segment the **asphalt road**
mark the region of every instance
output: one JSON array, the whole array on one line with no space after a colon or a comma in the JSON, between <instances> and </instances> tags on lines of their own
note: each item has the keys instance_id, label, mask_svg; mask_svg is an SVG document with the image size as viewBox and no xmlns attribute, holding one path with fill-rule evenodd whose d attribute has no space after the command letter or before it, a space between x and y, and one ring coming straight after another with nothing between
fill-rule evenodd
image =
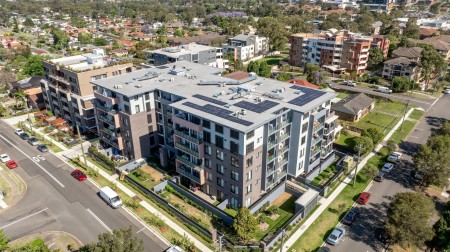
<instances>
[{"instance_id":1,"label":"asphalt road","mask_svg":"<svg viewBox=\"0 0 450 252\"><path fill-rule=\"evenodd\" d=\"M361 217L350 227L344 225L347 231L346 237L339 245L335 246L326 245L332 252L342 252L353 251L357 252L376 251L383 251L383 245L378 238L382 231L382 227L386 217L387 208L392 196L399 192L404 192L411 191L414 185L414 182L411 176L411 171L413 167L411 155L417 151L420 145L425 143L433 130L441 126L443 122L450 120L450 95L444 95L429 109L413 131L399 148L403 155L403 159L394 168L382 182L373 182L372 187L368 190L372 196L367 205L362 206L356 205L361 208Z\"/></svg>"},{"instance_id":2,"label":"asphalt road","mask_svg":"<svg viewBox=\"0 0 450 252\"><path fill-rule=\"evenodd\" d=\"M427 110L432 106L436 99L424 99L412 97L406 96L408 95L393 94L389 94L383 93L370 89L366 89L358 87L352 87L344 85L336 85L332 88L340 91L344 91L347 90L347 91L363 93L372 95L382 97L398 100L407 102L406 101L410 100L411 103L426 110Z\"/></svg>"},{"instance_id":3,"label":"asphalt road","mask_svg":"<svg viewBox=\"0 0 450 252\"><path fill-rule=\"evenodd\" d=\"M162 251L168 248L168 245L157 237L141 223L135 219L122 208L113 209L101 200L97 194L98 190L90 181L79 182L70 176L72 168L51 153L43 154L46 160L36 163L31 157L41 154L37 149L15 135L13 129L0 121L0 153L6 153L20 165L14 171L21 176L27 184L28 189L23 199L14 206L0 215L0 229L4 230L8 237L12 240L41 231L65 231L74 235L84 244L97 240L98 234L118 228L132 226L133 230L144 241L145 251Z\"/></svg>"}]
</instances>

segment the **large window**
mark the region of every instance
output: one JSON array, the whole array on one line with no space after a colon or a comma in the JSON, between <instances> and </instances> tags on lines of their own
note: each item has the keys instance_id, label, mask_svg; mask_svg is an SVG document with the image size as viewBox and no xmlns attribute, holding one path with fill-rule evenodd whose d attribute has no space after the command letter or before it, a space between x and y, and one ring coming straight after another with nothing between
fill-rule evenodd
<instances>
[{"instance_id":1,"label":"large window","mask_svg":"<svg viewBox=\"0 0 450 252\"><path fill-rule=\"evenodd\" d=\"M235 171L231 171L231 179L235 181L238 181L239 179L239 173Z\"/></svg>"},{"instance_id":2,"label":"large window","mask_svg":"<svg viewBox=\"0 0 450 252\"><path fill-rule=\"evenodd\" d=\"M219 174L223 174L224 172L224 166L219 164L216 164L216 170Z\"/></svg>"},{"instance_id":3,"label":"large window","mask_svg":"<svg viewBox=\"0 0 450 252\"><path fill-rule=\"evenodd\" d=\"M234 139L239 140L239 132L232 129L230 129L230 137Z\"/></svg>"},{"instance_id":4,"label":"large window","mask_svg":"<svg viewBox=\"0 0 450 252\"><path fill-rule=\"evenodd\" d=\"M219 136L216 135L215 137L215 141L216 147L224 149L223 148L223 138Z\"/></svg>"},{"instance_id":5,"label":"large window","mask_svg":"<svg viewBox=\"0 0 450 252\"><path fill-rule=\"evenodd\" d=\"M231 192L236 195L239 193L239 187L236 185L231 185Z\"/></svg>"},{"instance_id":6,"label":"large window","mask_svg":"<svg viewBox=\"0 0 450 252\"><path fill-rule=\"evenodd\" d=\"M239 159L232 156L231 159L231 165L235 167L239 167Z\"/></svg>"},{"instance_id":7,"label":"large window","mask_svg":"<svg viewBox=\"0 0 450 252\"><path fill-rule=\"evenodd\" d=\"M224 187L224 180L221 178L217 178L217 185L221 187Z\"/></svg>"},{"instance_id":8,"label":"large window","mask_svg":"<svg viewBox=\"0 0 450 252\"><path fill-rule=\"evenodd\" d=\"M254 142L252 142L246 145L246 153L248 156L248 154L253 152L254 150Z\"/></svg>"},{"instance_id":9,"label":"large window","mask_svg":"<svg viewBox=\"0 0 450 252\"><path fill-rule=\"evenodd\" d=\"M222 125L216 124L215 125L215 131L218 133L224 134L223 133L224 130Z\"/></svg>"},{"instance_id":10,"label":"large window","mask_svg":"<svg viewBox=\"0 0 450 252\"><path fill-rule=\"evenodd\" d=\"M209 143L211 143L211 136L210 132L204 131L203 132L203 138L204 142Z\"/></svg>"},{"instance_id":11,"label":"large window","mask_svg":"<svg viewBox=\"0 0 450 252\"><path fill-rule=\"evenodd\" d=\"M223 152L217 149L216 152L216 158L223 161L224 157L224 156Z\"/></svg>"},{"instance_id":12,"label":"large window","mask_svg":"<svg viewBox=\"0 0 450 252\"><path fill-rule=\"evenodd\" d=\"M204 125L202 126L208 129L210 129L210 121L203 119L202 125Z\"/></svg>"},{"instance_id":13,"label":"large window","mask_svg":"<svg viewBox=\"0 0 450 252\"><path fill-rule=\"evenodd\" d=\"M232 141L230 141L230 152L234 154L239 154L239 144L236 143Z\"/></svg>"}]
</instances>

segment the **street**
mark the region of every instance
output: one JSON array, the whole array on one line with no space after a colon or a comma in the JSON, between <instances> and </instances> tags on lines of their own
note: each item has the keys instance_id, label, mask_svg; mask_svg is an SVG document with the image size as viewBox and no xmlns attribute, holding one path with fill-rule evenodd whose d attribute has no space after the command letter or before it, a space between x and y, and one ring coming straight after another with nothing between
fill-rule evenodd
<instances>
[{"instance_id":1,"label":"street","mask_svg":"<svg viewBox=\"0 0 450 252\"><path fill-rule=\"evenodd\" d=\"M98 188L88 180L80 182L71 177L70 173L73 169L51 153L42 154L36 148L14 134L14 130L3 122L0 122L0 153L6 153L20 165L13 170L27 183L27 191L23 199L14 206L1 214L0 219L0 226L11 240L42 231L63 231L73 234L84 244L96 241L98 234L118 228L131 226L140 238L144 240L145 251L162 251L169 247L166 243L157 237L142 224L121 208L114 210L101 200L97 194ZM43 154L45 159L37 162L31 158Z\"/></svg>"},{"instance_id":2,"label":"street","mask_svg":"<svg viewBox=\"0 0 450 252\"><path fill-rule=\"evenodd\" d=\"M394 168L382 182L373 182L373 186L368 190L372 196L367 205L362 206L358 205L355 207L360 207L361 215L357 221L350 227L344 225L347 231L347 235L339 245L335 246L325 245L333 251L339 252L354 251L359 251L363 252L370 251L383 251L383 245L379 239L383 224L386 219L386 215L390 201L392 196L399 192L404 192L411 191L414 185L414 182L411 176L411 171L413 167L411 155L418 150L419 146L425 144L433 129L440 127L444 121L450 120L450 95L444 95L432 106L400 147L400 150L403 154L403 158Z\"/></svg>"}]
</instances>

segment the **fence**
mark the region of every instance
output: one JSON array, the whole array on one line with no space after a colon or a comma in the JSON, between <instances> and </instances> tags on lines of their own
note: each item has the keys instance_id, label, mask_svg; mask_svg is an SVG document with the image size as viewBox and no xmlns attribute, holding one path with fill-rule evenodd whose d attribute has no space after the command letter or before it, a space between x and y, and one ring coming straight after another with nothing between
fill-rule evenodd
<instances>
[{"instance_id":1,"label":"fence","mask_svg":"<svg viewBox=\"0 0 450 252\"><path fill-rule=\"evenodd\" d=\"M257 211L264 205L268 202L270 203L271 202L277 198L284 192L286 187L285 182L282 182L273 189L268 193L262 197L251 206L249 210L253 214Z\"/></svg>"}]
</instances>

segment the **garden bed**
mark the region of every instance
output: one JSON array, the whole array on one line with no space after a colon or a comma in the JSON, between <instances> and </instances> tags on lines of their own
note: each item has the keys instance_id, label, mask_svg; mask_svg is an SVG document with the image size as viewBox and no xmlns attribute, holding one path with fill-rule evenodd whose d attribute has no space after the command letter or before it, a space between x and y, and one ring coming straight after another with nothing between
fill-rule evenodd
<instances>
[{"instance_id":1,"label":"garden bed","mask_svg":"<svg viewBox=\"0 0 450 252\"><path fill-rule=\"evenodd\" d=\"M327 184L330 179L338 172L336 168L336 162L334 162L324 170L317 176L311 182L311 184L322 188L323 186L323 185Z\"/></svg>"}]
</instances>

